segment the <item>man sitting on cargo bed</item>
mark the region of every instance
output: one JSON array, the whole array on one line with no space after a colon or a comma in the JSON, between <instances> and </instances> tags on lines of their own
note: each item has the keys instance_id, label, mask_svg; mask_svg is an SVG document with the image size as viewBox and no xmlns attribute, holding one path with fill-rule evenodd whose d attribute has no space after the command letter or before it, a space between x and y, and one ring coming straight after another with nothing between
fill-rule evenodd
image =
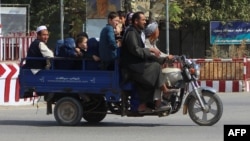
<instances>
[{"instance_id":1,"label":"man sitting on cargo bed","mask_svg":"<svg viewBox=\"0 0 250 141\"><path fill-rule=\"evenodd\" d=\"M49 49L47 45L46 44L48 40L49 36L49 34L46 26L42 25L42 26L37 27L36 34L37 32L37 39L34 40L31 44L28 50L27 57L36 57L47 58L54 57L53 51ZM47 60L46 62L46 59L27 59L26 61L25 68L36 69L44 69L50 67L48 66L49 64Z\"/></svg>"}]
</instances>

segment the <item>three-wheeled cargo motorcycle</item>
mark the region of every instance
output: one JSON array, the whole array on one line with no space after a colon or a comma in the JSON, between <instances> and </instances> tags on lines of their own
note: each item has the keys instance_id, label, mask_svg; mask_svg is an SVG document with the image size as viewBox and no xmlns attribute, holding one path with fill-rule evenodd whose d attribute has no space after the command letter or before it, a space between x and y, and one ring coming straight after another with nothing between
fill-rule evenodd
<instances>
[{"instance_id":1,"label":"three-wheeled cargo motorcycle","mask_svg":"<svg viewBox=\"0 0 250 141\"><path fill-rule=\"evenodd\" d=\"M87 65L91 64L91 60L82 59L82 67L78 70L59 69L55 63L63 58L48 58L51 65L49 69L35 70L24 68L26 59L42 59L40 58L24 58L21 60L19 77L20 85L20 97L22 98L33 97L35 93L37 97L42 95L47 103L47 114L51 114L54 113L55 120L61 125L70 126L77 125L81 122L82 118L88 122L100 122L105 118L107 114L113 114L122 116L135 117L150 116L165 117L178 112L182 107L184 115L188 113L192 121L199 125L211 126L219 121L223 112L223 105L221 100L216 92L216 90L210 87L201 87L198 82L200 68L198 64L182 55L174 57L179 66L180 67L169 67L162 69L162 71L167 80L166 83L171 92L171 96L167 98L163 98L163 102L170 105L172 107L165 111L148 113L142 114L137 111L138 101L136 90L131 82L127 81L121 85L121 72L118 63L114 66L114 70L108 70L88 69ZM71 59L67 59L67 61L74 61ZM52 107L54 103L54 112Z\"/></svg>"}]
</instances>

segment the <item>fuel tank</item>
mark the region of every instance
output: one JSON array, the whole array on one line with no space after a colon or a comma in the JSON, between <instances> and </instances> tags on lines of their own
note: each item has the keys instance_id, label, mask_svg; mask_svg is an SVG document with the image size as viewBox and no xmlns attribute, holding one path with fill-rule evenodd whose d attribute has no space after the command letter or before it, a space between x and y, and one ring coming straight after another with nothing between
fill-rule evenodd
<instances>
[{"instance_id":1,"label":"fuel tank","mask_svg":"<svg viewBox=\"0 0 250 141\"><path fill-rule=\"evenodd\" d=\"M166 68L162 69L163 76L165 77L166 81L166 85L169 87L176 87L179 82L183 80L182 74L181 73L181 69L177 68Z\"/></svg>"}]
</instances>

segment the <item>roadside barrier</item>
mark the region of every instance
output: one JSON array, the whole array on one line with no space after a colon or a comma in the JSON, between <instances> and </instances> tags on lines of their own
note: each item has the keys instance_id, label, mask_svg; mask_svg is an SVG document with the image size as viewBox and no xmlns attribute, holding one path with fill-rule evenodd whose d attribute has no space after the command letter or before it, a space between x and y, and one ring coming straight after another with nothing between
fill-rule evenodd
<instances>
[{"instance_id":1,"label":"roadside barrier","mask_svg":"<svg viewBox=\"0 0 250 141\"><path fill-rule=\"evenodd\" d=\"M245 58L238 58L236 59L192 59L197 62L196 63L200 64L201 69L200 82L201 86L209 86L214 88L219 92L239 92L248 90L247 88L246 77L247 79L247 74L246 72L247 68L246 63L247 65L247 59Z\"/></svg>"},{"instance_id":2,"label":"roadside barrier","mask_svg":"<svg viewBox=\"0 0 250 141\"><path fill-rule=\"evenodd\" d=\"M247 80L247 78L250 78L250 61L246 58L238 58L236 59L191 59L194 61L198 64L200 65L200 73L199 82L202 87L208 86L211 87L215 88L218 92L236 92L249 91L249 87L250 85ZM176 62L175 67L177 67L180 65ZM247 71L248 69L249 73Z\"/></svg>"},{"instance_id":3,"label":"roadside barrier","mask_svg":"<svg viewBox=\"0 0 250 141\"><path fill-rule=\"evenodd\" d=\"M19 83L18 81L19 67L18 63L14 62L13 63L9 63L1 62L0 65L0 101L0 105L25 105L32 104L33 102L33 98L24 99L20 99L19 96Z\"/></svg>"},{"instance_id":4,"label":"roadside barrier","mask_svg":"<svg viewBox=\"0 0 250 141\"><path fill-rule=\"evenodd\" d=\"M20 61L22 57L25 57L27 53L27 50L32 41L35 39L35 35L30 34L32 35L28 36L26 36L20 35L21 36L16 35L5 37L0 37L0 105L23 105L30 104L33 102L33 98L29 99L20 99L19 96L19 86L18 79L19 67L17 61Z\"/></svg>"}]
</instances>

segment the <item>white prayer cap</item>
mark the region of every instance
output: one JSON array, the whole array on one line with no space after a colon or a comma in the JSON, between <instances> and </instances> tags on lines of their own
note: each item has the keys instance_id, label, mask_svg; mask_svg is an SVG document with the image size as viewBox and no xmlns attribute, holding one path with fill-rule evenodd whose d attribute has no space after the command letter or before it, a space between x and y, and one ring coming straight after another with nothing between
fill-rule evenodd
<instances>
[{"instance_id":1,"label":"white prayer cap","mask_svg":"<svg viewBox=\"0 0 250 141\"><path fill-rule=\"evenodd\" d=\"M43 25L42 25L38 27L37 26L36 32L38 32L42 30L47 30L47 27Z\"/></svg>"}]
</instances>

